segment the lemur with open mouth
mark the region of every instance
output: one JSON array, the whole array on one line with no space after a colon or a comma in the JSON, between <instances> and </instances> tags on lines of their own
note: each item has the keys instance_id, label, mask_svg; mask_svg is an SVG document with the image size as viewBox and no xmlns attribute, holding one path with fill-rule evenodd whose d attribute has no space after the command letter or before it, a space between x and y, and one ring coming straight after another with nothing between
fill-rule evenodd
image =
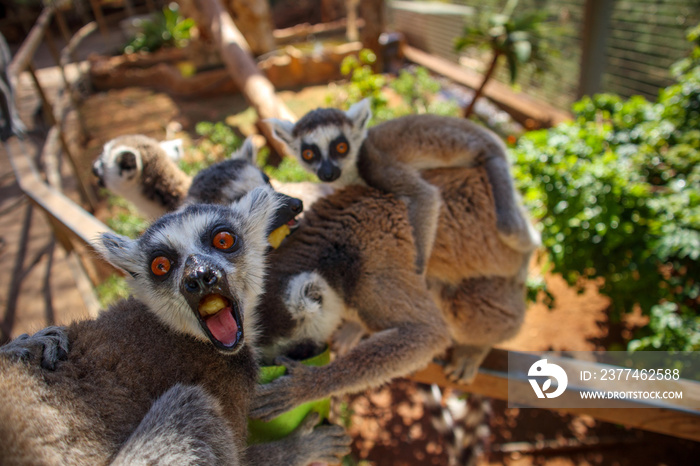
<instances>
[{"instance_id":1,"label":"lemur with open mouth","mask_svg":"<svg viewBox=\"0 0 700 466\"><path fill-rule=\"evenodd\" d=\"M484 167L491 185L497 216L498 233L503 241L514 249L525 252L535 249L537 241L520 206L513 184L505 146L498 136L484 127L464 119L425 114L400 117L367 129L371 114L369 100L365 99L344 112L338 109L324 108L313 110L294 123L277 119L265 120L271 127L275 136L307 170L317 175L320 180L341 187L356 184L368 185L393 194L405 201L416 244L416 269L421 274L429 258L436 233L440 208L440 194L438 189L423 179L419 173L423 170L448 167Z\"/></svg>"},{"instance_id":2,"label":"lemur with open mouth","mask_svg":"<svg viewBox=\"0 0 700 466\"><path fill-rule=\"evenodd\" d=\"M96 319L73 323L65 330L71 348L51 371L25 361L12 351L0 351L0 390L4 397L0 409L0 456L5 464L106 464L113 460L125 465L137 459L146 463L171 447L172 460L179 464L287 464L304 465L312 461L333 461L348 451L349 440L339 426L322 426L313 430L308 421L297 434L278 442L246 447L247 415L254 395L258 375L255 351L257 306L264 286L266 239L279 204L278 195L269 188L257 188L233 205L192 205L159 218L136 240L109 233L101 235L99 247L106 259L133 277L134 298L118 302Z\"/></svg>"}]
</instances>

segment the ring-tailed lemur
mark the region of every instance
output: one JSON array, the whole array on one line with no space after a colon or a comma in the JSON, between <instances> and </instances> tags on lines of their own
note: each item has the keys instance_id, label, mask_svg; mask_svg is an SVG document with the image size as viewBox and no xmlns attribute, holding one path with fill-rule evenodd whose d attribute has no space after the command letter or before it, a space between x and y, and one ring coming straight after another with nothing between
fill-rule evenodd
<instances>
[{"instance_id":1,"label":"ring-tailed lemur","mask_svg":"<svg viewBox=\"0 0 700 466\"><path fill-rule=\"evenodd\" d=\"M433 168L484 166L492 188L496 208L498 232L502 240L510 247L523 252L532 251L539 243L522 211L513 185L505 145L493 132L468 120L432 115L410 115L385 122L368 130L367 125L371 117L370 102L366 99L354 105L346 112L337 109L325 108L313 110L294 123L275 119L266 120L273 130L273 134L285 145L289 153L296 157L306 169L314 173L324 182L331 182L338 186L364 184L395 194L407 202L410 222L413 229L417 247L416 265L419 272L423 271L433 246L440 209L440 191L421 178L420 171Z\"/></svg>"},{"instance_id":2,"label":"ring-tailed lemur","mask_svg":"<svg viewBox=\"0 0 700 466\"><path fill-rule=\"evenodd\" d=\"M136 241L113 234L102 235L100 248L107 259L133 277L134 292L138 298L120 301L96 319L73 323L66 329L71 351L52 371L27 363L7 352L0 352L0 392L4 393L0 411L0 455L5 463L80 464L105 464L119 454L125 462L146 442L157 450L139 452L144 463L171 439L197 446L201 438L200 427L209 429L216 438L208 439L206 447L213 452L222 452L229 464L270 464L281 461L301 465L347 453L349 440L337 427L307 428L284 441L245 448L248 410L255 392L257 365L255 358L256 310L265 275L266 236L278 205L277 195L270 188L258 188L232 206L194 205L160 218ZM227 425L211 430L217 424L202 419L207 412L215 414ZM192 403L193 413L183 416L181 402ZM168 427L167 420L175 418L179 422ZM218 448L228 442L233 448Z\"/></svg>"},{"instance_id":3,"label":"ring-tailed lemur","mask_svg":"<svg viewBox=\"0 0 700 466\"><path fill-rule=\"evenodd\" d=\"M174 161L177 157L177 146L168 141L163 143L142 135L127 135L115 138L106 143L101 154L93 163L93 173L97 176L99 184L120 195L135 205L144 215L153 220L179 207L191 183L190 178L178 168Z\"/></svg>"},{"instance_id":4,"label":"ring-tailed lemur","mask_svg":"<svg viewBox=\"0 0 700 466\"><path fill-rule=\"evenodd\" d=\"M126 135L111 140L105 144L102 152L93 164L93 173L98 177L98 184L127 199L146 217L154 219L183 205L197 202L220 203L231 202L241 197L255 187L270 184L270 180L256 165L256 149L252 137L247 138L241 148L231 154L229 158L200 171L196 176L199 182L187 200L186 196L193 180L173 162L182 156L182 146L169 141L160 142L142 135ZM315 200L332 192L332 188L318 183L280 183L275 181L275 189L279 192L302 200L309 207Z\"/></svg>"}]
</instances>

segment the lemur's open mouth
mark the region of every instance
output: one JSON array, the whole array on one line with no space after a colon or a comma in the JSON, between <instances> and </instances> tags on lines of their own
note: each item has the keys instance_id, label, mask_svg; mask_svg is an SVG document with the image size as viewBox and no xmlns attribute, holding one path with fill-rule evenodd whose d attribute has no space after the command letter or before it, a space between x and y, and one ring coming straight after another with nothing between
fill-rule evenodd
<instances>
[{"instance_id":1,"label":"lemur's open mouth","mask_svg":"<svg viewBox=\"0 0 700 466\"><path fill-rule=\"evenodd\" d=\"M200 300L197 310L201 326L212 342L218 348L227 351L233 351L242 342L243 332L241 318L238 307L234 301L219 294L212 293L205 296Z\"/></svg>"}]
</instances>

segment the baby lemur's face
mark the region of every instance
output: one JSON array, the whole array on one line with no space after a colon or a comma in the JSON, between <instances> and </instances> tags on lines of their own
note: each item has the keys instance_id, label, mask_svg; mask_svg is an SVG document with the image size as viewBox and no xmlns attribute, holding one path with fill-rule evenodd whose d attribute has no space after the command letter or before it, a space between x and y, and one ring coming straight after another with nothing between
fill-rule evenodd
<instances>
[{"instance_id":1,"label":"baby lemur's face","mask_svg":"<svg viewBox=\"0 0 700 466\"><path fill-rule=\"evenodd\" d=\"M171 329L189 334L200 340L209 342L223 353L234 353L253 338L255 326L253 310L262 291L265 272L265 253L268 247L267 238L271 222L279 205L279 196L270 188L261 187L255 189L233 205L192 205L162 217L152 224L140 238L134 240L114 234L104 234L101 239L101 249L105 257L114 265L128 272L133 278L134 295L145 303Z\"/></svg>"},{"instance_id":2,"label":"baby lemur's face","mask_svg":"<svg viewBox=\"0 0 700 466\"><path fill-rule=\"evenodd\" d=\"M337 109L323 108L314 110L306 114L296 123L274 119L265 120L273 130L275 137L286 146L287 151L298 159L303 167L318 176L322 182L335 182L340 185L352 184L356 182L357 175L356 166L358 153L367 132L366 127L371 117L370 102L366 99L354 105L346 112Z\"/></svg>"}]
</instances>

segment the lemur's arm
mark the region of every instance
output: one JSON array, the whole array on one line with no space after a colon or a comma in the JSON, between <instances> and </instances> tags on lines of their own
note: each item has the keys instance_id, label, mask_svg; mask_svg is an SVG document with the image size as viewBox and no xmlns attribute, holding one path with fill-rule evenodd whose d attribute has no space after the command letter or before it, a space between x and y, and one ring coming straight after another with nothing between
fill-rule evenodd
<instances>
[{"instance_id":1,"label":"lemur's arm","mask_svg":"<svg viewBox=\"0 0 700 466\"><path fill-rule=\"evenodd\" d=\"M31 365L36 364L45 369L54 370L58 362L66 359L69 348L68 336L65 327L55 326L51 326L41 330L33 335L23 334L0 348L0 355L8 358L26 362Z\"/></svg>"},{"instance_id":2,"label":"lemur's arm","mask_svg":"<svg viewBox=\"0 0 700 466\"><path fill-rule=\"evenodd\" d=\"M366 325L369 313L377 316L377 321L369 323L368 327L377 331L364 340L345 355L322 367L309 367L286 358L277 359L288 368L288 374L266 385L260 385L250 413L251 417L269 420L301 403L334 395L356 392L385 383L395 377L405 375L426 365L437 354L443 351L450 343L449 334L445 324L431 299L426 293L417 299L414 292L412 301L400 298L392 300L388 295L372 297L366 301L372 313L362 312ZM380 320L389 320L391 316L405 320L389 324ZM410 319L416 315L424 317ZM378 326L385 328L379 331Z\"/></svg>"}]
</instances>

